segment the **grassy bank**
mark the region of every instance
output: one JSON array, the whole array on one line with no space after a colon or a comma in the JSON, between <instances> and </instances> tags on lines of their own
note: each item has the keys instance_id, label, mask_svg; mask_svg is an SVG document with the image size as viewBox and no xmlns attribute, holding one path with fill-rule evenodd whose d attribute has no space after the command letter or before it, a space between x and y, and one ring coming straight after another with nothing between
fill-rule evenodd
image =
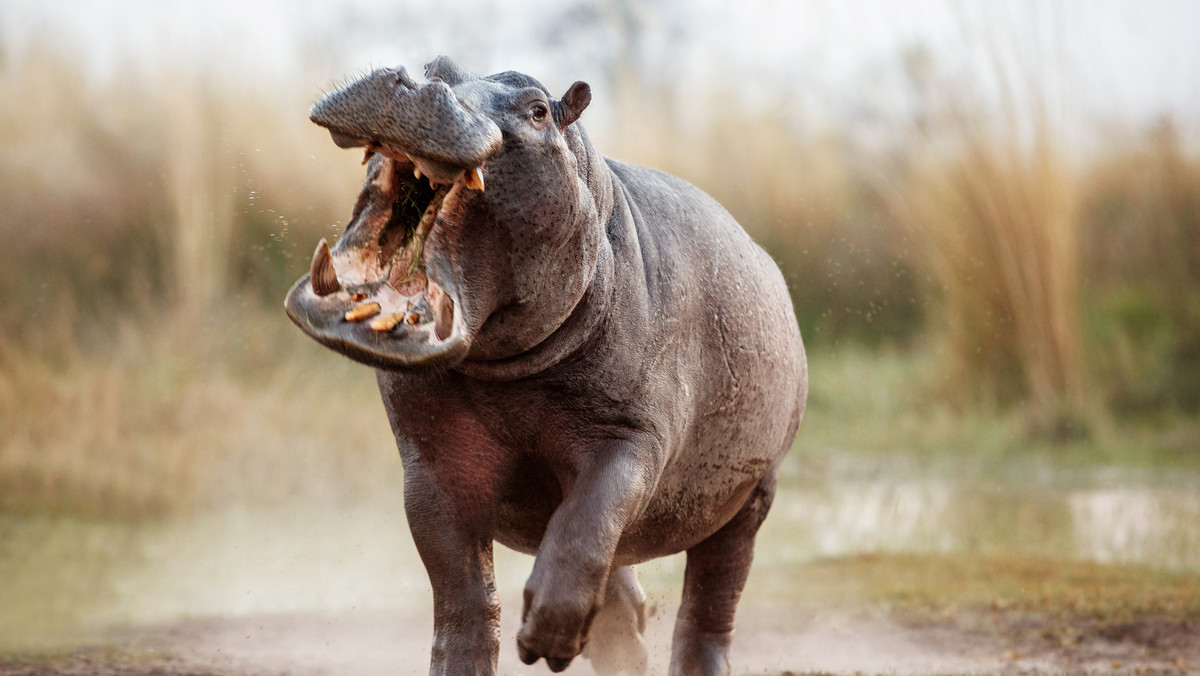
<instances>
[{"instance_id":1,"label":"grassy bank","mask_svg":"<svg viewBox=\"0 0 1200 676\"><path fill-rule=\"evenodd\" d=\"M164 324L149 332L130 324L106 351L75 351L43 358L5 353L0 412L0 508L7 512L104 516L151 516L233 503L266 504L390 492L396 487L380 485L379 465L394 460L394 446L370 370L328 353L295 330L281 313L229 313L202 330ZM1017 410L960 406L942 396L944 372L934 352L843 349L813 352L811 402L795 450L785 468L785 477L800 481L826 453L911 456L935 463L966 454L972 467L1022 466L1022 459L1038 459L1060 465L1178 468L1194 472L1200 463L1200 424L1188 415L1162 415L1133 424L1114 425L1084 441L1030 441L1024 416Z\"/></svg>"},{"instance_id":2,"label":"grassy bank","mask_svg":"<svg viewBox=\"0 0 1200 676\"><path fill-rule=\"evenodd\" d=\"M1068 561L1018 557L913 556L865 555L817 562L796 572L804 576L798 605L881 610L899 624L928 631L925 640L968 643L972 639L989 646L1014 669L1071 673L1190 673L1198 656L1193 639L1200 628L1200 574L1165 573L1146 567L1100 565Z\"/></svg>"},{"instance_id":3,"label":"grassy bank","mask_svg":"<svg viewBox=\"0 0 1200 676\"><path fill-rule=\"evenodd\" d=\"M1043 615L1047 620L1073 624L1089 621L1111 626L1149 616L1168 622L1200 623L1200 574L1165 572L1142 566L1118 566L1031 557L996 556L978 557L959 555L933 556L866 554L818 561L803 568L802 582L780 588L789 589L804 603L813 605L854 603L887 608L927 622L968 610L996 610Z\"/></svg>"}]
</instances>

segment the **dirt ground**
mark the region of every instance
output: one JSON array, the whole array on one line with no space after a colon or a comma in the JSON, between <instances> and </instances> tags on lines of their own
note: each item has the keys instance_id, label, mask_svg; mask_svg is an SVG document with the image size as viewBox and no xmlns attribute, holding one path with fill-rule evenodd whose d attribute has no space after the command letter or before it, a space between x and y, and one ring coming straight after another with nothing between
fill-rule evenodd
<instances>
[{"instance_id":1,"label":"dirt ground","mask_svg":"<svg viewBox=\"0 0 1200 676\"><path fill-rule=\"evenodd\" d=\"M982 610L940 618L898 622L881 611L778 611L743 609L735 642L734 674L776 676L816 673L860 674L1018 674L1035 673L1200 674L1200 626L1147 620L1120 626L1051 628L1033 617ZM0 662L0 676L100 675L105 676L243 676L258 675L327 676L424 675L428 668L430 621L427 614L373 611L328 615L278 615L188 621L169 625L124 629L114 632L103 647L82 648L52 659ZM647 632L652 651L651 674L666 673L673 611L660 609L650 621ZM542 662L530 668L518 662L514 646L516 618L509 612L502 623L501 675L550 674ZM592 674L587 662L576 662L565 673Z\"/></svg>"}]
</instances>

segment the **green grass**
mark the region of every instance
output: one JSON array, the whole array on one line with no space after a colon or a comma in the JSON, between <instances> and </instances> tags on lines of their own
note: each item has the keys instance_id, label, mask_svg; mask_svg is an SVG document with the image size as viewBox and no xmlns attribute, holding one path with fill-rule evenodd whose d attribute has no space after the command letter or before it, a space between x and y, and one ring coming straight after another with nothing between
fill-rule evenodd
<instances>
[{"instance_id":1,"label":"green grass","mask_svg":"<svg viewBox=\"0 0 1200 676\"><path fill-rule=\"evenodd\" d=\"M1163 413L1152 418L1119 418L1097 411L1094 426L1086 436L1049 437L1032 432L1027 418L1020 409L978 402L964 402L948 394L953 388L936 348L909 351L860 349L850 346L834 351L810 351L810 400L797 442L797 455L818 458L827 450L860 454L904 454L934 462L950 460L959 455L969 456L969 464L987 467L1031 458L1064 467L1116 466L1130 468L1174 467L1200 469L1200 421L1185 412Z\"/></svg>"},{"instance_id":2,"label":"green grass","mask_svg":"<svg viewBox=\"0 0 1200 676\"><path fill-rule=\"evenodd\" d=\"M1149 615L1180 622L1200 622L1200 573L1168 572L1145 566L1126 566L1024 556L999 556L887 554L866 554L818 560L797 570L797 580L778 588L793 601L815 605L854 603L886 607L933 618L966 609L1007 610L1107 622L1122 622Z\"/></svg>"}]
</instances>

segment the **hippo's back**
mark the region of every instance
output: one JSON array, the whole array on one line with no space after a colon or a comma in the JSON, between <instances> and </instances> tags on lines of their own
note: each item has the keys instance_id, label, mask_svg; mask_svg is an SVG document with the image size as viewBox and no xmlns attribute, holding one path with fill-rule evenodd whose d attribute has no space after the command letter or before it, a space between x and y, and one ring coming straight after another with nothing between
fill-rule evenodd
<instances>
[{"instance_id":1,"label":"hippo's back","mask_svg":"<svg viewBox=\"0 0 1200 676\"><path fill-rule=\"evenodd\" d=\"M721 511L729 508L725 497L734 497L772 471L792 443L804 406L807 389L807 371L804 350L786 284L775 262L712 197L683 180L655 170L609 160L630 204L651 306L658 310L653 322L660 342L656 376L678 386L675 443L659 487L660 496L647 511L647 520L669 528L674 521L723 522ZM696 476L711 477L719 473L723 480L698 482Z\"/></svg>"}]
</instances>

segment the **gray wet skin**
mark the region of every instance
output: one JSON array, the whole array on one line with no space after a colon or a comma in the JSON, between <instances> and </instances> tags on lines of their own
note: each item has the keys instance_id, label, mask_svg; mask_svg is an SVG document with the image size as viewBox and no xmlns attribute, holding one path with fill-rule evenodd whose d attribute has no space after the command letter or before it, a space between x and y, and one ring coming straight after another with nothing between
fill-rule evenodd
<instances>
[{"instance_id":1,"label":"gray wet skin","mask_svg":"<svg viewBox=\"0 0 1200 676\"><path fill-rule=\"evenodd\" d=\"M511 71L479 79L440 56L418 84L402 70L380 69L318 101L310 115L344 147L365 146L371 157L352 221L332 252L314 257L314 280L306 275L289 291L285 309L300 329L338 352L377 368L377 380L404 464L406 514L430 579L435 603L431 674L494 674L499 647L499 610L493 576L493 541L537 556L527 583L517 650L527 664L544 657L552 671L561 671L581 652L601 674L645 671L644 598L632 565L686 550L687 563L682 602L675 625L670 674L727 674L735 608L751 563L755 534L773 499L777 469L798 428L808 387L805 355L785 284L775 264L720 205L698 189L670 175L604 158L593 148L577 119L591 100L588 85L577 82L557 101L534 79ZM378 301L379 315L348 322L348 309ZM369 325L382 317L400 317L395 327Z\"/></svg>"}]
</instances>

